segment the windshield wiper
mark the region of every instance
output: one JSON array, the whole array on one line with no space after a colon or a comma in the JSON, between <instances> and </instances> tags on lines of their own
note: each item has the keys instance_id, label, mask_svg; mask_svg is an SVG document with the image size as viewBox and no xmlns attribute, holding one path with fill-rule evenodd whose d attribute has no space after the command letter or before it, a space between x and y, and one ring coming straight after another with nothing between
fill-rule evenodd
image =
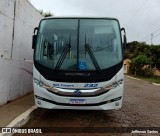
<instances>
[{"instance_id":1,"label":"windshield wiper","mask_svg":"<svg viewBox=\"0 0 160 136\"><path fill-rule=\"evenodd\" d=\"M88 53L97 71L98 69L98 71L101 70L97 61L93 53L93 52L90 47L89 44L86 43L86 34L85 37L85 49Z\"/></svg>"},{"instance_id":2,"label":"windshield wiper","mask_svg":"<svg viewBox=\"0 0 160 136\"><path fill-rule=\"evenodd\" d=\"M71 44L71 35L69 38L69 43L65 45L65 47L61 54L61 55L55 67L55 70L59 70L65 59L65 57L66 57L68 52L70 51L71 46L70 42Z\"/></svg>"}]
</instances>

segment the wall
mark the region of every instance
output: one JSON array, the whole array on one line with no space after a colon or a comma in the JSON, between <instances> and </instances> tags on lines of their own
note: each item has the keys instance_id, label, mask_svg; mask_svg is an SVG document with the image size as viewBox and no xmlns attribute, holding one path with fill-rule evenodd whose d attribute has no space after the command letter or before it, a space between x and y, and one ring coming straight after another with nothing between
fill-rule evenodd
<instances>
[{"instance_id":1,"label":"wall","mask_svg":"<svg viewBox=\"0 0 160 136\"><path fill-rule=\"evenodd\" d=\"M125 59L123 63L124 65L124 72L125 74L128 73L130 64L131 62L131 60L127 59Z\"/></svg>"},{"instance_id":2,"label":"wall","mask_svg":"<svg viewBox=\"0 0 160 136\"><path fill-rule=\"evenodd\" d=\"M24 95L32 91L33 90L32 79L32 58L33 54L32 45L31 46L32 41L33 29L37 26L39 22L42 17L38 11L26 0L1 0L0 9L0 105L2 105L6 103Z\"/></svg>"},{"instance_id":3,"label":"wall","mask_svg":"<svg viewBox=\"0 0 160 136\"><path fill-rule=\"evenodd\" d=\"M154 74L156 76L160 77L160 69L155 69Z\"/></svg>"}]
</instances>

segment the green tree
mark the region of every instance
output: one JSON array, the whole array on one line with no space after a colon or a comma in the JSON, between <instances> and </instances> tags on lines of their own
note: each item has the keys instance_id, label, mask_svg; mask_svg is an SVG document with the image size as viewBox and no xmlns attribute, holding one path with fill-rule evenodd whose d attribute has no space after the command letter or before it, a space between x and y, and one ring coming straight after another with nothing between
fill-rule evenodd
<instances>
[{"instance_id":1,"label":"green tree","mask_svg":"<svg viewBox=\"0 0 160 136\"><path fill-rule=\"evenodd\" d=\"M132 68L133 66L135 77L137 74L141 75L145 75L145 70L148 68L144 68L143 70L143 66L145 65L147 65L145 66L150 65L150 71L149 70L150 75L152 74L150 73L151 71L151 67L152 61L150 57L149 59L146 55L142 54L140 55L136 56L138 57L132 58Z\"/></svg>"},{"instance_id":2,"label":"green tree","mask_svg":"<svg viewBox=\"0 0 160 136\"><path fill-rule=\"evenodd\" d=\"M155 74L155 72L156 68L160 69L160 46L150 46L150 50L152 55L151 56L152 62L153 60L153 64L154 70L153 68ZM154 76L155 76L155 75L154 74Z\"/></svg>"},{"instance_id":3,"label":"green tree","mask_svg":"<svg viewBox=\"0 0 160 136\"><path fill-rule=\"evenodd\" d=\"M160 62L160 46L150 46L150 50L152 55L151 56L154 66L154 67L158 67L157 66Z\"/></svg>"},{"instance_id":4,"label":"green tree","mask_svg":"<svg viewBox=\"0 0 160 136\"><path fill-rule=\"evenodd\" d=\"M134 41L129 43L128 43L126 48L125 51L125 58L127 58L131 59L136 57L136 56L144 54L148 56L146 57L150 57L151 53L150 52L149 45L148 45L144 42L140 42Z\"/></svg>"},{"instance_id":5,"label":"green tree","mask_svg":"<svg viewBox=\"0 0 160 136\"><path fill-rule=\"evenodd\" d=\"M44 16L45 17L49 17L55 15L50 12L44 12L43 10L39 10L40 14Z\"/></svg>"},{"instance_id":6,"label":"green tree","mask_svg":"<svg viewBox=\"0 0 160 136\"><path fill-rule=\"evenodd\" d=\"M145 71L151 71L151 67L152 68L154 67L153 71L154 69L155 71L157 67L158 68L160 69L160 45L155 45L157 46L153 45L151 46L146 44L145 42L140 42L135 41L128 43L126 47L125 52L124 58L128 58L132 60L133 61L137 60L136 61L136 64L132 62L131 64L130 71L132 74L136 73L135 70L136 67L137 69L137 62L139 59L139 57L137 56L141 55L143 56L144 55L152 61L150 68L150 69L145 69L147 70ZM143 63L141 63L142 64L143 66ZM142 62L142 60L140 61Z\"/></svg>"}]
</instances>

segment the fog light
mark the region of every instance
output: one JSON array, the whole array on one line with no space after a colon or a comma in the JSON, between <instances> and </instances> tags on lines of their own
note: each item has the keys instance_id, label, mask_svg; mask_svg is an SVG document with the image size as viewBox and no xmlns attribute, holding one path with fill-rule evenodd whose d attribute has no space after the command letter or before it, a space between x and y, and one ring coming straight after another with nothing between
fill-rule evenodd
<instances>
[{"instance_id":1,"label":"fog light","mask_svg":"<svg viewBox=\"0 0 160 136\"><path fill-rule=\"evenodd\" d=\"M116 101L115 106L119 106L119 102L117 102Z\"/></svg>"}]
</instances>

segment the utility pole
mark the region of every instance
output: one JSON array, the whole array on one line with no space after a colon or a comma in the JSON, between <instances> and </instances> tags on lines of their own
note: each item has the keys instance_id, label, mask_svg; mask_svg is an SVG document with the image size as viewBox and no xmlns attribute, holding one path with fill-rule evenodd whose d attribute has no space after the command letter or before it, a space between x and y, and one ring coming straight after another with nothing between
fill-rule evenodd
<instances>
[{"instance_id":1,"label":"utility pole","mask_svg":"<svg viewBox=\"0 0 160 136\"><path fill-rule=\"evenodd\" d=\"M153 33L151 33L151 45L153 45L153 41L152 43L153 37Z\"/></svg>"}]
</instances>

